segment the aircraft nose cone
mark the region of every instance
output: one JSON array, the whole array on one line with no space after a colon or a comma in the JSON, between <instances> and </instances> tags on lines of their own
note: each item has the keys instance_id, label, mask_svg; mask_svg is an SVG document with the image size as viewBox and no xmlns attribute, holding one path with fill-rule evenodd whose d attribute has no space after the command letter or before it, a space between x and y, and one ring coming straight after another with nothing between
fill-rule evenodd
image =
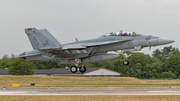
<instances>
[{"instance_id":1,"label":"aircraft nose cone","mask_svg":"<svg viewBox=\"0 0 180 101\"><path fill-rule=\"evenodd\" d=\"M161 45L172 43L175 41L167 38L160 37L158 40L160 46Z\"/></svg>"}]
</instances>

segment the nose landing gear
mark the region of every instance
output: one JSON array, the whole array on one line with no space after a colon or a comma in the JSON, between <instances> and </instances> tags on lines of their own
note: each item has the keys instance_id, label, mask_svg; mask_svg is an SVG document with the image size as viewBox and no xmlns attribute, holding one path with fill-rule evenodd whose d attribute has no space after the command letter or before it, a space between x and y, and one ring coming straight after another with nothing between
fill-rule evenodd
<instances>
[{"instance_id":1,"label":"nose landing gear","mask_svg":"<svg viewBox=\"0 0 180 101\"><path fill-rule=\"evenodd\" d=\"M114 51L120 54L121 56L122 54L125 59L123 62L124 65L129 65L129 61L128 58L133 54L128 55L128 53L127 52L123 53L118 51Z\"/></svg>"},{"instance_id":2,"label":"nose landing gear","mask_svg":"<svg viewBox=\"0 0 180 101\"><path fill-rule=\"evenodd\" d=\"M124 60L123 63L125 65L129 65L129 61L128 60Z\"/></svg>"}]
</instances>

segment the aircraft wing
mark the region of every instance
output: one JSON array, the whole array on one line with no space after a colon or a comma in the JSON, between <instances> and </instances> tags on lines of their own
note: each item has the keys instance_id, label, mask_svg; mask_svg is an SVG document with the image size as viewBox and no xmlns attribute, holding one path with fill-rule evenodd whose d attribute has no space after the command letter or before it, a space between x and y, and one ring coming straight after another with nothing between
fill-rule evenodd
<instances>
[{"instance_id":1,"label":"aircraft wing","mask_svg":"<svg viewBox=\"0 0 180 101\"><path fill-rule=\"evenodd\" d=\"M126 39L124 40L118 40L112 41L98 42L85 43L81 43L71 44L65 45L61 47L49 48L41 48L40 51L47 53L53 53L51 54L55 53L53 54L64 53L72 54L85 53L90 53L85 50L90 47L95 47L103 45L111 44L120 42L124 42L134 40L132 39Z\"/></svg>"},{"instance_id":2,"label":"aircraft wing","mask_svg":"<svg viewBox=\"0 0 180 101\"><path fill-rule=\"evenodd\" d=\"M93 46L97 46L110 44L122 42L134 40L132 39L127 39L125 40L118 40L112 41L98 42L94 42L85 44L84 46L90 47Z\"/></svg>"},{"instance_id":3,"label":"aircraft wing","mask_svg":"<svg viewBox=\"0 0 180 101\"><path fill-rule=\"evenodd\" d=\"M112 41L98 42L85 43L71 44L60 47L52 48L43 48L39 49L42 51L51 50L73 50L86 49L87 47L91 47L103 45L111 44L120 42L124 42L134 40L132 39L128 39L124 40L118 40Z\"/></svg>"}]
</instances>

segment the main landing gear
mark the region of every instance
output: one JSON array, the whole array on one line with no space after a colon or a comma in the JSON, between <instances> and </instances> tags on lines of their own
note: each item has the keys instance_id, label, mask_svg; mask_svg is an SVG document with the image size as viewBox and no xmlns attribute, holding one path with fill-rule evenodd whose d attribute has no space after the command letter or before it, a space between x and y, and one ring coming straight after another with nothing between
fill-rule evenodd
<instances>
[{"instance_id":1,"label":"main landing gear","mask_svg":"<svg viewBox=\"0 0 180 101\"><path fill-rule=\"evenodd\" d=\"M72 66L70 69L70 70L72 73L76 73L78 69L77 66ZM79 71L82 73L86 72L86 67L83 65L79 67Z\"/></svg>"},{"instance_id":2,"label":"main landing gear","mask_svg":"<svg viewBox=\"0 0 180 101\"><path fill-rule=\"evenodd\" d=\"M73 64L75 64L75 66L72 66L70 69L70 70L72 73L76 73L78 70L82 73L85 73L86 71L86 66L85 68L84 64L81 64L81 60L82 59L76 59L69 61ZM80 64L82 65L78 68L78 64Z\"/></svg>"},{"instance_id":3,"label":"main landing gear","mask_svg":"<svg viewBox=\"0 0 180 101\"><path fill-rule=\"evenodd\" d=\"M70 69L70 70L72 73L76 73L77 71L77 67L76 66L72 66Z\"/></svg>"}]
</instances>

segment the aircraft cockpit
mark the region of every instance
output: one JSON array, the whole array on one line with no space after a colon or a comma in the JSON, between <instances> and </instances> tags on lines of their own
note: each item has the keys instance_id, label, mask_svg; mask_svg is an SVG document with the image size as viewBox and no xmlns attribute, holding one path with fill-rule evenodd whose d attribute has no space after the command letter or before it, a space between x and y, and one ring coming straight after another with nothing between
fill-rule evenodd
<instances>
[{"instance_id":1,"label":"aircraft cockpit","mask_svg":"<svg viewBox=\"0 0 180 101\"><path fill-rule=\"evenodd\" d=\"M112 32L104 36L137 36L142 35L135 32L129 31L122 31L122 30L118 32Z\"/></svg>"}]
</instances>

